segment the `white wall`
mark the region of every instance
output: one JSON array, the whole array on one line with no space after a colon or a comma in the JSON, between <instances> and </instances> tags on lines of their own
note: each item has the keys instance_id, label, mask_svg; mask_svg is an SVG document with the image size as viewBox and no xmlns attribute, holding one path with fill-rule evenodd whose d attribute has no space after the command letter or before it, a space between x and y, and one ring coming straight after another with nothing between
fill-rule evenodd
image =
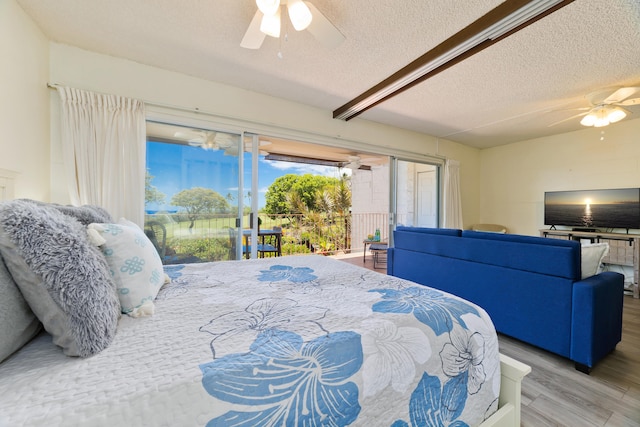
<instances>
[{"instance_id":1,"label":"white wall","mask_svg":"<svg viewBox=\"0 0 640 427\"><path fill-rule=\"evenodd\" d=\"M2 52L2 64L0 68L0 80L2 84L0 99L0 128L2 132L0 140L0 168L17 172L14 184L14 196L20 198L30 198L47 201L50 197L49 178L50 147L49 112L49 94L46 86L49 72L49 44L48 40L14 0L0 0L0 52Z\"/></svg>"},{"instance_id":2,"label":"white wall","mask_svg":"<svg viewBox=\"0 0 640 427\"><path fill-rule=\"evenodd\" d=\"M545 191L636 187L640 187L640 119L627 120L599 129L593 128L486 149L480 152L481 175L480 222L498 223L507 226L511 232L538 236L538 229L544 228L543 203Z\"/></svg>"},{"instance_id":3,"label":"white wall","mask_svg":"<svg viewBox=\"0 0 640 427\"><path fill-rule=\"evenodd\" d=\"M351 175L352 197L352 212L357 214L366 213L389 213L389 193L390 189L389 176L389 165L386 164L381 166L372 168L371 170L353 170Z\"/></svg>"}]
</instances>

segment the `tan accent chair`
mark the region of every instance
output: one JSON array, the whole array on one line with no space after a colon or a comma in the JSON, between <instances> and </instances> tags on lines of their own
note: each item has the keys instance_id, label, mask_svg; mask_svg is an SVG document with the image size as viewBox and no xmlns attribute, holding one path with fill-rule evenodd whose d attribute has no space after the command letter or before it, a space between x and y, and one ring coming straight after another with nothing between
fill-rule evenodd
<instances>
[{"instance_id":1,"label":"tan accent chair","mask_svg":"<svg viewBox=\"0 0 640 427\"><path fill-rule=\"evenodd\" d=\"M489 232L504 234L508 233L507 232L507 228L505 226L497 224L473 224L470 229L474 231Z\"/></svg>"}]
</instances>

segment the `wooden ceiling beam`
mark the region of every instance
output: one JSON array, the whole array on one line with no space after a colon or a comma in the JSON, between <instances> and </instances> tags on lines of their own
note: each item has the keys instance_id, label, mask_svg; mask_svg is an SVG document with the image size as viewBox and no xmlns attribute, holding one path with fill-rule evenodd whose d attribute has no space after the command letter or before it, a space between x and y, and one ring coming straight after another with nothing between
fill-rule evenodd
<instances>
[{"instance_id":1,"label":"wooden ceiling beam","mask_svg":"<svg viewBox=\"0 0 640 427\"><path fill-rule=\"evenodd\" d=\"M349 120L388 99L403 92L479 52L569 4L575 0L507 0L460 31L357 97L333 111L333 118ZM522 10L529 7L541 7L540 12L531 16L525 21L493 37L483 38L483 32L491 31L492 27L504 20L508 20ZM454 55L443 63L433 67L438 60L449 55ZM469 44L467 49L464 44Z\"/></svg>"}]
</instances>

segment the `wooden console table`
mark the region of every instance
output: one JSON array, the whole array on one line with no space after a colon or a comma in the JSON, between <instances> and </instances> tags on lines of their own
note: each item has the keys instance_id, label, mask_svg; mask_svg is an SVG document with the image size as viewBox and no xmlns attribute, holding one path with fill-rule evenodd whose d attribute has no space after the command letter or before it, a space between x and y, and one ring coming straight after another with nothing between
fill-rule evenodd
<instances>
[{"instance_id":1,"label":"wooden console table","mask_svg":"<svg viewBox=\"0 0 640 427\"><path fill-rule=\"evenodd\" d=\"M633 298L640 298L639 282L640 268L640 234L635 234L613 233L586 232L567 230L557 230L543 229L539 230L542 237L573 240L578 240L588 239L593 243L605 242L609 244L610 251L608 255L603 259L603 263L608 264L628 266L632 266L634 271L633 288Z\"/></svg>"}]
</instances>

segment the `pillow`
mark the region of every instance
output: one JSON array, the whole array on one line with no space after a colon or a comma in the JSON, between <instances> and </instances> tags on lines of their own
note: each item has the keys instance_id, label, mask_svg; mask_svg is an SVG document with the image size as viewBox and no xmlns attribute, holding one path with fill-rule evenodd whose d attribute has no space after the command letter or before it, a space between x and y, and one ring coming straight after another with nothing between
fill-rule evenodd
<instances>
[{"instance_id":1,"label":"pillow","mask_svg":"<svg viewBox=\"0 0 640 427\"><path fill-rule=\"evenodd\" d=\"M31 309L53 337L53 342L62 348L65 355L86 357L98 353L108 346L115 335L120 312L119 303L107 262L101 252L90 243L85 227L74 218L65 215L54 207L21 200L0 203L0 251L9 271Z\"/></svg>"},{"instance_id":2,"label":"pillow","mask_svg":"<svg viewBox=\"0 0 640 427\"><path fill-rule=\"evenodd\" d=\"M100 234L91 238L101 247L109 265L116 284L122 312L133 317L152 315L154 311L153 301L165 280L162 262L153 244L141 229L136 224L122 218L117 224L92 224L88 226L90 233L95 232Z\"/></svg>"},{"instance_id":3,"label":"pillow","mask_svg":"<svg viewBox=\"0 0 640 427\"><path fill-rule=\"evenodd\" d=\"M41 324L28 305L10 274L7 270L4 262L0 257L0 362L3 361L33 338L41 330Z\"/></svg>"},{"instance_id":4,"label":"pillow","mask_svg":"<svg viewBox=\"0 0 640 427\"><path fill-rule=\"evenodd\" d=\"M585 244L581 245L581 254L582 264L581 262L582 279L593 276L598 273L601 266L602 260L609 252L609 243L596 243L594 244Z\"/></svg>"},{"instance_id":5,"label":"pillow","mask_svg":"<svg viewBox=\"0 0 640 427\"><path fill-rule=\"evenodd\" d=\"M29 199L20 199L20 200L36 204L40 206L47 206L58 210L65 215L70 216L78 220L82 224L86 226L92 223L110 223L114 221L110 214L104 208L93 205L85 205L79 206L63 205L52 203L46 203Z\"/></svg>"}]
</instances>

